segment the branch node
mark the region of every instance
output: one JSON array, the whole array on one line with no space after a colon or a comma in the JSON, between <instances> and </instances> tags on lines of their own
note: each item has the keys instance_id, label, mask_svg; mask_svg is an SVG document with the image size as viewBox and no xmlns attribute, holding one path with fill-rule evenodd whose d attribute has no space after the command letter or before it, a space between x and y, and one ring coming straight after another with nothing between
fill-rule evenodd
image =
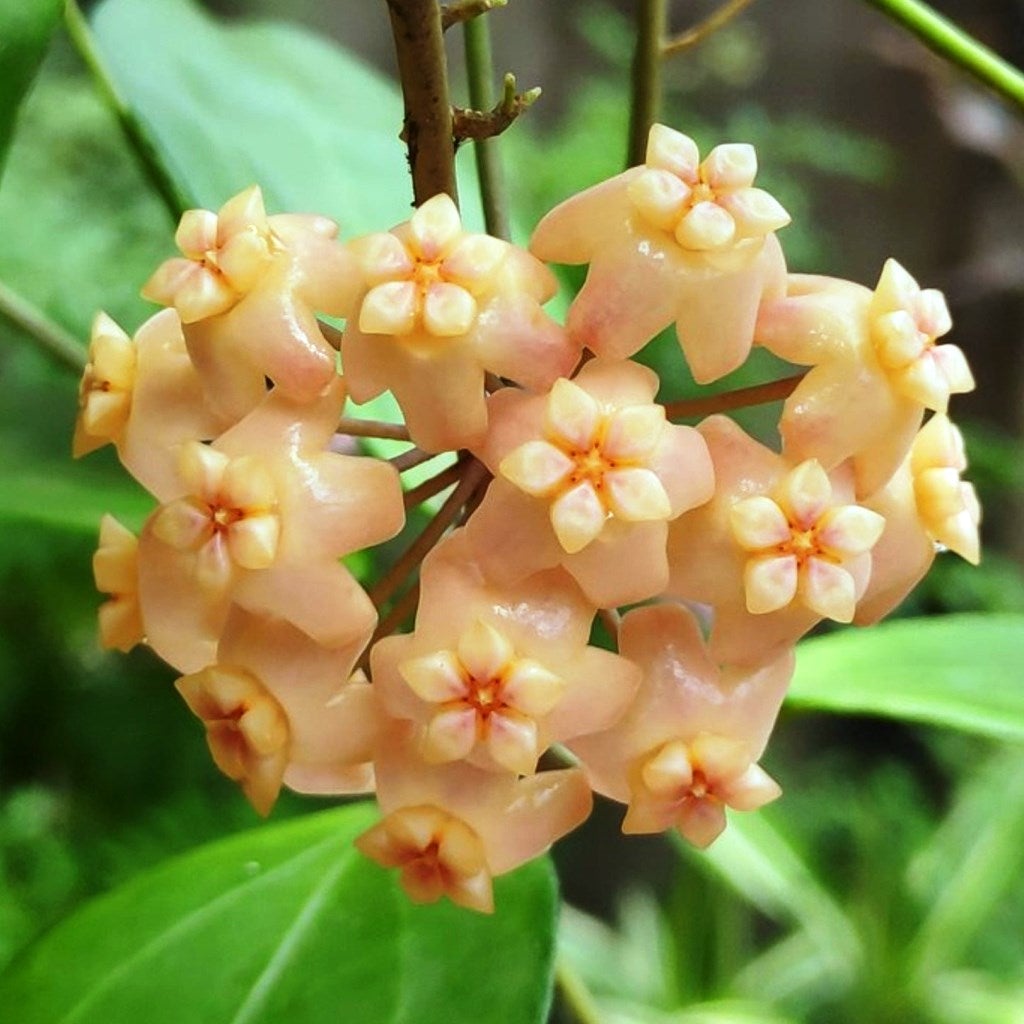
<instances>
[{"instance_id":1,"label":"branch node","mask_svg":"<svg viewBox=\"0 0 1024 1024\"><path fill-rule=\"evenodd\" d=\"M508 72L504 77L502 97L490 111L483 111L457 107L453 107L453 131L457 144L469 139L478 141L500 135L528 108L534 104L542 92L541 87L535 87L521 93L516 92L516 79L514 74Z\"/></svg>"},{"instance_id":2,"label":"branch node","mask_svg":"<svg viewBox=\"0 0 1024 1024\"><path fill-rule=\"evenodd\" d=\"M446 31L455 25L472 20L493 10L507 6L508 0L453 0L449 3L441 5L442 30Z\"/></svg>"}]
</instances>

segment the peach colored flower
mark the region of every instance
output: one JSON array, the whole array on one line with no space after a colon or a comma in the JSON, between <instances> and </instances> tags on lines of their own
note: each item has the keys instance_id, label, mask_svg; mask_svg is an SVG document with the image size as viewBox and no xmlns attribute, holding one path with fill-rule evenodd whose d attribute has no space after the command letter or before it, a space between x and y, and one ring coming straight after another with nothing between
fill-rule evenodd
<instances>
[{"instance_id":1,"label":"peach colored flower","mask_svg":"<svg viewBox=\"0 0 1024 1024\"><path fill-rule=\"evenodd\" d=\"M494 579L512 582L540 569L561 565L575 578L593 605L606 606L640 601L661 592L667 581L665 542L668 522L712 497L713 477L705 443L693 428L666 423L663 407L653 401L659 380L653 372L639 364L599 359L588 361L574 380L559 379L548 395L532 395L507 389L490 398L491 426L480 456L496 476L467 528L476 557Z\"/></svg>"},{"instance_id":2,"label":"peach colored flower","mask_svg":"<svg viewBox=\"0 0 1024 1024\"><path fill-rule=\"evenodd\" d=\"M267 376L289 397L311 401L329 384L336 371L336 353L321 332L315 314L343 315L363 283L359 269L345 248L336 241L337 225L326 218L303 215L266 216L260 188L253 186L229 200L218 212L189 209L182 218L175 238L183 255L163 263L142 289L144 297L179 310L190 355L199 370L210 406L227 419L235 422L257 405L264 395Z\"/></svg>"},{"instance_id":3,"label":"peach colored flower","mask_svg":"<svg viewBox=\"0 0 1024 1024\"><path fill-rule=\"evenodd\" d=\"M553 296L557 287L552 273L528 253L488 235L464 233L455 203L441 193L424 203L408 222L387 233L374 234L349 243L366 276L367 288L352 306L342 346L344 370L352 399L362 403L389 389L395 394L416 445L431 452L468 446L480 440L487 424L484 390L485 370L540 390L576 365L580 348L569 343L562 328L543 313L541 305Z\"/></svg>"},{"instance_id":4,"label":"peach colored flower","mask_svg":"<svg viewBox=\"0 0 1024 1024\"><path fill-rule=\"evenodd\" d=\"M140 597L149 641L160 656L183 672L193 672L210 663L231 602L253 612L284 619L326 647L344 647L371 627L377 615L370 601L338 558L394 536L404 521L400 484L394 468L383 462L325 451L344 402L344 387L338 379L314 405L296 402L275 388L258 408L209 446L194 443L181 447L176 487L157 496L164 502L148 520L140 541Z\"/></svg>"},{"instance_id":5,"label":"peach colored flower","mask_svg":"<svg viewBox=\"0 0 1024 1024\"><path fill-rule=\"evenodd\" d=\"M625 833L659 832L674 827L695 846L706 847L726 828L725 809L753 810L778 797L780 788L756 763L763 751L793 671L793 650L786 650L773 661L757 668L720 670L709 655L694 616L680 605L664 604L633 610L624 617L620 631L620 652L643 669L643 681L631 709L621 721L605 732L573 740L569 746L580 758L595 790L629 806L622 828Z\"/></svg>"},{"instance_id":6,"label":"peach colored flower","mask_svg":"<svg viewBox=\"0 0 1024 1024\"><path fill-rule=\"evenodd\" d=\"M144 629L138 603L138 541L135 535L110 515L104 515L100 523L99 546L93 557L93 572L97 590L110 596L99 610L99 633L102 647L127 652L144 639Z\"/></svg>"},{"instance_id":7,"label":"peach colored flower","mask_svg":"<svg viewBox=\"0 0 1024 1024\"><path fill-rule=\"evenodd\" d=\"M828 475L814 459L795 464L748 437L732 420L713 415L698 427L708 446L714 466L716 489L713 501L680 517L670 528L668 546L671 575L667 594L713 606L715 615L710 641L712 656L722 663L753 663L769 658L792 644L823 617L849 622L871 572L871 549L883 530L884 520L875 512L852 503L851 475L839 469Z\"/></svg>"},{"instance_id":8,"label":"peach colored flower","mask_svg":"<svg viewBox=\"0 0 1024 1024\"><path fill-rule=\"evenodd\" d=\"M131 339L107 314L99 313L93 323L88 362L80 385L79 410L73 442L73 456L80 457L108 443L113 443L123 464L144 487L159 494L174 476L178 444L188 440L205 440L214 437L228 425L209 410L205 403L199 378L186 350L178 314L173 310L162 310L145 322Z\"/></svg>"},{"instance_id":9,"label":"peach colored flower","mask_svg":"<svg viewBox=\"0 0 1024 1024\"><path fill-rule=\"evenodd\" d=\"M238 782L258 813L268 815L283 784L301 792L343 794L373 790L372 752L378 737L381 718L372 688L366 681L351 679L352 669L370 635L372 625L345 648L324 648L283 620L251 614L235 606L227 618L214 663L177 681L176 686L193 712L206 726L208 743L215 763L230 778Z\"/></svg>"},{"instance_id":10,"label":"peach colored flower","mask_svg":"<svg viewBox=\"0 0 1024 1024\"><path fill-rule=\"evenodd\" d=\"M649 136L645 163L564 201L540 222L531 241L531 251L548 262L590 264L586 282L572 305L567 326L572 339L601 356L626 359L673 322L694 379L708 384L743 364L750 350L758 306L763 297L773 298L784 294L785 262L774 232L789 222L789 216L769 194L752 187L757 161L751 146L733 144L717 146L701 164L695 143L688 137L662 125L654 125Z\"/></svg>"},{"instance_id":11,"label":"peach colored flower","mask_svg":"<svg viewBox=\"0 0 1024 1024\"><path fill-rule=\"evenodd\" d=\"M962 435L945 414L935 414L919 432L905 461L889 483L864 503L885 517L886 527L872 555L873 565L869 585L859 604L854 621L861 626L876 622L893 610L928 572L938 550L950 549L972 564L980 562L979 524L982 512L973 486L960 478L967 464Z\"/></svg>"},{"instance_id":12,"label":"peach colored flower","mask_svg":"<svg viewBox=\"0 0 1024 1024\"><path fill-rule=\"evenodd\" d=\"M446 763L466 759L487 770L528 774L535 770L538 758L552 743L609 727L627 707L639 679L635 667L620 657L587 645L594 612L570 578L559 570L544 571L506 588L487 581L474 561L464 531L458 531L437 548L423 563L420 606L413 634L379 640L371 654L371 674L384 706L391 715L419 724L418 751L428 763Z\"/></svg>"},{"instance_id":13,"label":"peach colored flower","mask_svg":"<svg viewBox=\"0 0 1024 1024\"><path fill-rule=\"evenodd\" d=\"M359 850L385 867L400 867L400 880L407 893L417 902L434 902L444 894L458 904L487 913L493 909L491 878L509 871L544 852L550 844L580 824L589 814L593 800L585 778L579 769L544 772L518 779L514 774L489 772L463 762L430 765L417 758L413 725L396 721L383 735L375 757L378 800L385 818L355 841Z\"/></svg>"},{"instance_id":14,"label":"peach colored flower","mask_svg":"<svg viewBox=\"0 0 1024 1024\"><path fill-rule=\"evenodd\" d=\"M935 339L949 329L949 316L939 291L922 291L896 261L888 260L874 292L848 281L792 274L786 297L765 305L758 320L756 341L791 362L814 367L785 403L780 428L787 455L795 459L816 458L829 470L849 457L854 459L858 497L866 497L884 486L902 462L921 423L926 408L945 412L950 394L973 390L974 384L962 352L954 345L935 345Z\"/></svg>"}]
</instances>

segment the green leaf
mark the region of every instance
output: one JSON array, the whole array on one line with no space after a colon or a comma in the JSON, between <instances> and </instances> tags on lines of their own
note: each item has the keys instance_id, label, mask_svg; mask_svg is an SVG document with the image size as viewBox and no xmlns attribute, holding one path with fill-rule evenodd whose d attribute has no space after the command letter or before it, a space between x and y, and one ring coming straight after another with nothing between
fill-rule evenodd
<instances>
[{"instance_id":1,"label":"green leaf","mask_svg":"<svg viewBox=\"0 0 1024 1024\"><path fill-rule=\"evenodd\" d=\"M445 903L420 908L408 902L392 876L354 851L350 841L374 821L374 811L365 803L234 836L169 862L87 905L38 943L0 981L0 1006L18 1008L18 1024L107 1024L142 1020L149 1024L442 1024L461 1019L479 1024L527 1024L542 1021L547 1011L552 971L556 891L549 862L538 861L496 882L497 913L486 917Z\"/></svg>"},{"instance_id":2,"label":"green leaf","mask_svg":"<svg viewBox=\"0 0 1024 1024\"><path fill-rule=\"evenodd\" d=\"M79 466L40 462L26 463L9 456L0 465L0 521L11 520L39 523L74 532L96 534L102 514L110 513L130 529L137 531L154 507L154 500L124 473L116 477Z\"/></svg>"},{"instance_id":3,"label":"green leaf","mask_svg":"<svg viewBox=\"0 0 1024 1024\"><path fill-rule=\"evenodd\" d=\"M387 228L407 218L412 197L404 147L398 136L404 112L397 86L346 51L284 22L224 25L204 13L190 0L106 0L96 11L93 23L99 49L120 91L150 133L170 175L203 206L215 208L252 182L262 185L270 212L305 209L338 219L346 236ZM483 220L466 179L464 219L477 224Z\"/></svg>"},{"instance_id":4,"label":"green leaf","mask_svg":"<svg viewBox=\"0 0 1024 1024\"><path fill-rule=\"evenodd\" d=\"M932 723L1005 740L1024 740L1024 691L1020 674L1024 659L1024 616L967 614L895 621L866 630L840 632L800 645L795 676L787 699L791 706L836 712L872 714Z\"/></svg>"},{"instance_id":5,"label":"green leaf","mask_svg":"<svg viewBox=\"0 0 1024 1024\"><path fill-rule=\"evenodd\" d=\"M912 951L920 984L927 988L935 971L956 966L980 930L989 922L997 905L1016 889L1024 862L1024 753L1017 749L1002 750L966 782L948 818L911 863L909 877L923 905L930 909L915 939Z\"/></svg>"},{"instance_id":6,"label":"green leaf","mask_svg":"<svg viewBox=\"0 0 1024 1024\"><path fill-rule=\"evenodd\" d=\"M21 103L30 86L45 53L51 36L59 21L63 5L62 0L0 0L0 66L4 70L0 76L0 171L3 165Z\"/></svg>"},{"instance_id":7,"label":"green leaf","mask_svg":"<svg viewBox=\"0 0 1024 1024\"><path fill-rule=\"evenodd\" d=\"M698 864L710 869L753 905L771 917L794 924L809 936L822 955L821 969L836 987L848 984L864 958L860 940L849 918L815 879L810 869L786 840L762 814L731 814L727 830L705 851L694 850L673 832L672 837L678 849Z\"/></svg>"}]
</instances>

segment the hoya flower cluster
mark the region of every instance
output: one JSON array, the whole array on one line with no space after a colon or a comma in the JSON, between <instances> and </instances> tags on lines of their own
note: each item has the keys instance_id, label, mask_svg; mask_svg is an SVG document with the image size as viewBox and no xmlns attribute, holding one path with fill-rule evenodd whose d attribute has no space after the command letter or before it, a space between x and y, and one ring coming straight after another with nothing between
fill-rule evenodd
<instances>
[{"instance_id":1,"label":"hoya flower cluster","mask_svg":"<svg viewBox=\"0 0 1024 1024\"><path fill-rule=\"evenodd\" d=\"M594 791L625 805L624 832L675 830L704 847L726 827L726 810L753 811L781 793L759 762L793 671L795 642L819 621L873 623L904 598L943 547L977 562L979 507L964 470L963 439L946 414L950 396L974 387L963 353L937 340L951 328L943 298L888 260L875 287L788 273L776 234L790 219L778 202L754 185L756 158L749 145L719 145L702 160L687 136L655 125L644 164L569 199L541 221L528 251L463 229L453 200L438 194L393 230L342 242L332 221L309 215L268 216L254 187L214 212L186 212L176 236L182 254L157 269L143 293L165 307L130 337L103 313L95 321L74 446L79 455L109 442L157 503L138 537L107 516L95 560L103 644L125 650L144 642L181 674L176 688L205 727L214 762L266 814L283 786L321 795L376 792L383 818L357 841L362 852L399 873L409 896L492 910L492 878L534 857L588 816ZM810 369L781 408L781 451L764 445L722 414L682 426L683 407L660 395L658 375L631 358L671 324L695 380L708 384L742 365L754 344ZM398 399L412 449L391 462L351 452L380 425L343 416L347 399L360 404L388 390ZM368 596L343 563L346 556L396 537L425 497L435 516ZM589 264L587 279L562 326L542 310L557 288L546 262ZM410 491L400 471L453 451L458 461ZM616 653L589 643L597 614L616 632ZM340 340L319 315L345 318ZM403 572L420 578L399 598Z\"/></svg>"}]
</instances>

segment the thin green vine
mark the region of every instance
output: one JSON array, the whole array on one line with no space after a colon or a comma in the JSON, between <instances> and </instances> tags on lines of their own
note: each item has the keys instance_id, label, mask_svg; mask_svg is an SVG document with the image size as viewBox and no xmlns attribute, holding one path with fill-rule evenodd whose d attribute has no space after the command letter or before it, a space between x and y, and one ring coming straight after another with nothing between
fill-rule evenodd
<instances>
[{"instance_id":1,"label":"thin green vine","mask_svg":"<svg viewBox=\"0 0 1024 1024\"><path fill-rule=\"evenodd\" d=\"M667 22L667 0L640 0L637 9L636 28L637 32L631 72L631 98L627 166L633 166L644 162L649 129L658 119L661 101L661 68L662 48Z\"/></svg>"},{"instance_id":2,"label":"thin green vine","mask_svg":"<svg viewBox=\"0 0 1024 1024\"><path fill-rule=\"evenodd\" d=\"M76 50L92 75L102 98L115 117L145 176L161 199L175 226L183 212L197 204L185 194L160 160L156 148L145 129L121 94L101 55L90 27L76 0L65 0L65 23L68 34Z\"/></svg>"},{"instance_id":3,"label":"thin green vine","mask_svg":"<svg viewBox=\"0 0 1024 1024\"><path fill-rule=\"evenodd\" d=\"M919 0L864 0L916 36L936 53L1024 111L1024 74L977 40Z\"/></svg>"},{"instance_id":4,"label":"thin green vine","mask_svg":"<svg viewBox=\"0 0 1024 1024\"><path fill-rule=\"evenodd\" d=\"M473 139L479 186L487 232L493 236L508 240L510 236L507 197L497 138ZM478 111L489 110L493 102L492 88L493 65L488 17L476 17L463 24L465 54L470 104Z\"/></svg>"},{"instance_id":5,"label":"thin green vine","mask_svg":"<svg viewBox=\"0 0 1024 1024\"><path fill-rule=\"evenodd\" d=\"M80 375L87 362L87 353L73 336L31 303L0 281L0 316L15 325L43 350L53 356L60 364Z\"/></svg>"}]
</instances>

